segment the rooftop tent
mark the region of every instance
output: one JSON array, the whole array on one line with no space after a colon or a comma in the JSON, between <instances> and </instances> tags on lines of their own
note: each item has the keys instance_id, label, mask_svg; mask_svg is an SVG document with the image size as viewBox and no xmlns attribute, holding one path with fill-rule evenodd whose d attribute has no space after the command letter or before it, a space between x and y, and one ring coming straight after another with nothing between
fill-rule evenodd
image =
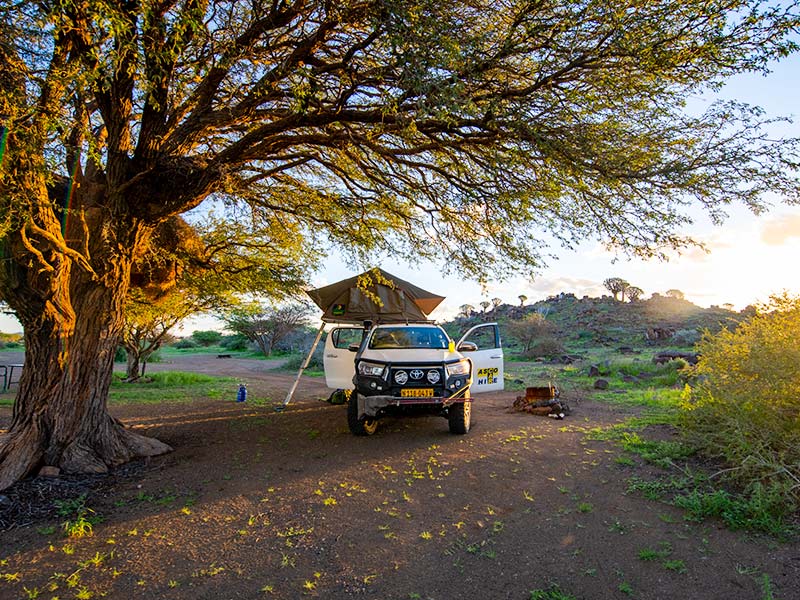
<instances>
[{"instance_id":1,"label":"rooftop tent","mask_svg":"<svg viewBox=\"0 0 800 600\"><path fill-rule=\"evenodd\" d=\"M374 268L361 274L318 289L306 292L323 312L321 326L306 358L299 370L298 374L285 399L281 408L286 407L290 401L321 337L326 323L362 323L366 320L383 323L390 322L426 321L430 313L445 299L377 268Z\"/></svg>"},{"instance_id":2,"label":"rooftop tent","mask_svg":"<svg viewBox=\"0 0 800 600\"><path fill-rule=\"evenodd\" d=\"M429 292L382 270L376 268L345 280L307 292L312 299L323 311L322 321L327 322L350 323L360 323L366 320L385 322L428 321L428 316L445 298Z\"/></svg>"}]
</instances>

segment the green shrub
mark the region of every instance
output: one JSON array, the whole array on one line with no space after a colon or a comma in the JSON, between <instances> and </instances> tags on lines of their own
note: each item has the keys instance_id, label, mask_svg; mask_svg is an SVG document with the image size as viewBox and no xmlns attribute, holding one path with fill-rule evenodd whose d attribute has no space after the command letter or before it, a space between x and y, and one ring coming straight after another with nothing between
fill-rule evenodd
<instances>
[{"instance_id":1,"label":"green shrub","mask_svg":"<svg viewBox=\"0 0 800 600\"><path fill-rule=\"evenodd\" d=\"M663 364L657 364L645 362L618 362L610 363L605 369L601 368L601 374L604 370L606 374L617 372L621 375L628 375L641 379L641 383L650 387L658 388L673 387L682 382L682 377L689 372L687 362L682 359L676 359Z\"/></svg>"},{"instance_id":2,"label":"green shrub","mask_svg":"<svg viewBox=\"0 0 800 600\"><path fill-rule=\"evenodd\" d=\"M564 346L560 340L553 338L546 338L534 343L526 354L526 356L533 357L550 357L563 354L565 351Z\"/></svg>"},{"instance_id":3,"label":"green shrub","mask_svg":"<svg viewBox=\"0 0 800 600\"><path fill-rule=\"evenodd\" d=\"M244 335L238 334L223 336L220 342L220 346L231 351L244 351L248 349L249 340Z\"/></svg>"},{"instance_id":4,"label":"green shrub","mask_svg":"<svg viewBox=\"0 0 800 600\"><path fill-rule=\"evenodd\" d=\"M190 338L183 338L171 345L177 349L190 349L199 347L199 344L194 339L189 337Z\"/></svg>"},{"instance_id":5,"label":"green shrub","mask_svg":"<svg viewBox=\"0 0 800 600\"><path fill-rule=\"evenodd\" d=\"M324 348L320 344L312 356L308 366L308 370L313 371L324 371L323 358ZM295 371L299 370L307 356L305 352L301 354L294 354L288 357L282 368L288 370Z\"/></svg>"},{"instance_id":6,"label":"green shrub","mask_svg":"<svg viewBox=\"0 0 800 600\"><path fill-rule=\"evenodd\" d=\"M673 335L671 339L672 343L678 346L693 346L701 340L702 334L695 329L678 329Z\"/></svg>"},{"instance_id":7,"label":"green shrub","mask_svg":"<svg viewBox=\"0 0 800 600\"><path fill-rule=\"evenodd\" d=\"M742 487L745 493L773 499L780 493L780 501L767 503L769 509L789 512L800 506L800 362L800 299L783 296L773 297L770 304L732 331L725 329L713 335L706 335L698 346L701 357L696 369L695 384L683 402L680 423L692 444L708 455L724 460L729 465L724 475Z\"/></svg>"},{"instance_id":8,"label":"green shrub","mask_svg":"<svg viewBox=\"0 0 800 600\"><path fill-rule=\"evenodd\" d=\"M210 330L206 331L194 331L191 336L193 340L203 347L208 347L219 343L222 339L222 334L216 331Z\"/></svg>"}]
</instances>

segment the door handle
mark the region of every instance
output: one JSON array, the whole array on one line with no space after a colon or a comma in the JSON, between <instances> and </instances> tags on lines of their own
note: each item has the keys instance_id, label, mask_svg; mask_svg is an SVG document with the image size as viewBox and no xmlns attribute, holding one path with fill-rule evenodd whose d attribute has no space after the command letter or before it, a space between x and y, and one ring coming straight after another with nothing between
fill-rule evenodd
<instances>
[{"instance_id":1,"label":"door handle","mask_svg":"<svg viewBox=\"0 0 800 600\"><path fill-rule=\"evenodd\" d=\"M489 357L492 359L502 359L503 357L503 355L494 355Z\"/></svg>"},{"instance_id":2,"label":"door handle","mask_svg":"<svg viewBox=\"0 0 800 600\"><path fill-rule=\"evenodd\" d=\"M338 354L326 354L325 356L328 358L338 358Z\"/></svg>"}]
</instances>

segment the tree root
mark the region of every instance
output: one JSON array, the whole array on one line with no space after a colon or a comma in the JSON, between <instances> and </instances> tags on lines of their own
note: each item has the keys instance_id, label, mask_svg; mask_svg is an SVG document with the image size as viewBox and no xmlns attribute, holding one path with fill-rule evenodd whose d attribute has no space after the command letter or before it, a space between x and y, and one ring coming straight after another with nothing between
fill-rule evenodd
<instances>
[{"instance_id":1,"label":"tree root","mask_svg":"<svg viewBox=\"0 0 800 600\"><path fill-rule=\"evenodd\" d=\"M52 466L59 467L63 472L75 474L86 473L107 473L110 467L118 466L135 458L161 455L173 451L172 447L154 438L147 437L124 428L124 426L118 421L107 415L105 426L85 433L66 447ZM0 491L23 478L33 473L42 465L45 454L44 436L33 426L29 426L0 437Z\"/></svg>"}]
</instances>

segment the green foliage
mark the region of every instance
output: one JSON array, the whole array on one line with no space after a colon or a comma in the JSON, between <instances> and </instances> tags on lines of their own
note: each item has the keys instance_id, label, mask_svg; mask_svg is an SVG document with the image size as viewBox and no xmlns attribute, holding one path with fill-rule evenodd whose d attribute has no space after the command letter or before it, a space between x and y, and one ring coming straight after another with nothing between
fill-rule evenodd
<instances>
[{"instance_id":1,"label":"green foliage","mask_svg":"<svg viewBox=\"0 0 800 600\"><path fill-rule=\"evenodd\" d=\"M702 335L697 329L679 329L673 335L670 341L674 344L680 346L693 346L702 339Z\"/></svg>"},{"instance_id":2,"label":"green foliage","mask_svg":"<svg viewBox=\"0 0 800 600\"><path fill-rule=\"evenodd\" d=\"M720 486L719 479L691 469L686 460L697 453L697 447L682 440L652 440L647 437L647 427L654 425L675 425L677 421L675 413L681 402L674 395L671 405L662 405L657 412L650 416L629 419L624 423L606 428L599 428L588 431L588 439L617 441L627 451L641 456L646 460L665 469L665 475L648 480L633 477L628 480L628 490L641 493L650 500L660 500L682 508L687 520L700 521L710 518L720 518L729 529L763 532L783 539L794 534L791 505L786 502L785 489L776 485L769 487L757 483L742 491L731 491Z\"/></svg>"},{"instance_id":3,"label":"green foliage","mask_svg":"<svg viewBox=\"0 0 800 600\"><path fill-rule=\"evenodd\" d=\"M794 528L791 524L791 514L784 502L784 493L781 487L765 488L756 483L747 494L735 494L719 488L695 488L675 496L673 503L687 512L687 519L700 521L710 517L717 517L724 521L728 527L734 530L746 530L763 532L779 537L784 537L793 532Z\"/></svg>"},{"instance_id":4,"label":"green foliage","mask_svg":"<svg viewBox=\"0 0 800 600\"><path fill-rule=\"evenodd\" d=\"M124 347L118 346L116 350L114 358L114 362L121 363L126 361L126 352Z\"/></svg>"},{"instance_id":5,"label":"green foliage","mask_svg":"<svg viewBox=\"0 0 800 600\"><path fill-rule=\"evenodd\" d=\"M115 374L109 397L112 403L148 403L171 402L190 402L197 399L235 399L237 386L234 378L222 377L216 377L198 373L167 371L161 371L153 374L134 383L123 383L120 377Z\"/></svg>"},{"instance_id":6,"label":"green foliage","mask_svg":"<svg viewBox=\"0 0 800 600\"><path fill-rule=\"evenodd\" d=\"M323 360L321 351L316 351L312 356L306 371L304 373L308 375L321 374L324 372ZM294 354L289 356L289 357L283 365L282 369L296 372L299 370L306 358L307 354Z\"/></svg>"},{"instance_id":7,"label":"green foliage","mask_svg":"<svg viewBox=\"0 0 800 600\"><path fill-rule=\"evenodd\" d=\"M185 337L187 338L182 338L173 343L171 347L178 349L189 349L196 348L201 345L191 337Z\"/></svg>"},{"instance_id":8,"label":"green foliage","mask_svg":"<svg viewBox=\"0 0 800 600\"><path fill-rule=\"evenodd\" d=\"M56 500L52 503L56 509L59 516L66 517L84 512L86 508L85 506L87 498L87 494L82 494L74 498Z\"/></svg>"},{"instance_id":9,"label":"green foliage","mask_svg":"<svg viewBox=\"0 0 800 600\"><path fill-rule=\"evenodd\" d=\"M200 345L206 347L218 344L223 338L222 334L216 331L210 330L205 331L194 331L191 336L193 340L197 342Z\"/></svg>"},{"instance_id":10,"label":"green foliage","mask_svg":"<svg viewBox=\"0 0 800 600\"><path fill-rule=\"evenodd\" d=\"M246 351L248 348L248 341L246 337L240 334L235 334L224 336L220 342L221 347L231 351Z\"/></svg>"},{"instance_id":11,"label":"green foliage","mask_svg":"<svg viewBox=\"0 0 800 600\"><path fill-rule=\"evenodd\" d=\"M714 335L707 335L698 346L702 358L697 367L697 378L682 407L681 424L688 438L706 454L723 459L730 467L722 472L723 476L743 487L746 494L755 494L760 498L771 498L777 494L783 496L783 502L772 503L781 515L800 506L800 362L800 298L776 296L754 316L741 324L733 331L726 329Z\"/></svg>"},{"instance_id":12,"label":"green foliage","mask_svg":"<svg viewBox=\"0 0 800 600\"><path fill-rule=\"evenodd\" d=\"M58 516L69 517L62 525L63 532L69 537L78 538L90 536L93 534L93 525L98 521L97 517L92 517L94 511L86 506L87 495L83 494L75 498L54 501L54 506L56 507Z\"/></svg>"},{"instance_id":13,"label":"green foliage","mask_svg":"<svg viewBox=\"0 0 800 600\"><path fill-rule=\"evenodd\" d=\"M576 596L565 592L556 584L552 584L546 589L531 590L529 600L576 600Z\"/></svg>"},{"instance_id":14,"label":"green foliage","mask_svg":"<svg viewBox=\"0 0 800 600\"><path fill-rule=\"evenodd\" d=\"M280 342L298 330L303 328L306 324L310 310L306 304L291 304L278 307L273 307L263 304L255 303L247 306L237 307L229 311L225 317L228 328L252 342L262 351L265 356L270 356Z\"/></svg>"}]
</instances>

